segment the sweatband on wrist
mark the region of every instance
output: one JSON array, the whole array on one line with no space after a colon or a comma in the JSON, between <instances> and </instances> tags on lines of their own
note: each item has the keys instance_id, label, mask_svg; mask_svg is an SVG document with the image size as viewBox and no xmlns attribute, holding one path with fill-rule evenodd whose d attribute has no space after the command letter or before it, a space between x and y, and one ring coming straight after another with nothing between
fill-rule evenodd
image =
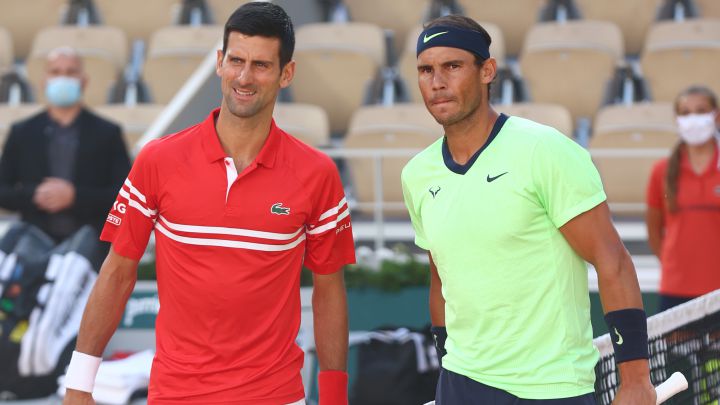
<instances>
[{"instance_id":1,"label":"sweatband on wrist","mask_svg":"<svg viewBox=\"0 0 720 405\"><path fill-rule=\"evenodd\" d=\"M484 60L490 57L489 47L490 43L482 33L475 31L446 26L434 26L423 31L418 38L416 49L416 56L425 50L432 47L449 47L463 49L478 56Z\"/></svg>"},{"instance_id":2,"label":"sweatband on wrist","mask_svg":"<svg viewBox=\"0 0 720 405\"><path fill-rule=\"evenodd\" d=\"M348 405L348 376L347 372L338 370L324 370L319 373L318 378L319 400L319 405Z\"/></svg>"},{"instance_id":3,"label":"sweatband on wrist","mask_svg":"<svg viewBox=\"0 0 720 405\"><path fill-rule=\"evenodd\" d=\"M97 372L102 360L101 358L85 354L77 351L73 351L72 357L65 376L65 388L92 393Z\"/></svg>"},{"instance_id":4,"label":"sweatband on wrist","mask_svg":"<svg viewBox=\"0 0 720 405\"><path fill-rule=\"evenodd\" d=\"M431 331L433 338L438 360L440 367L442 367L442 358L447 352L445 349L445 344L447 337L447 332L446 327L442 326L432 326Z\"/></svg>"},{"instance_id":5,"label":"sweatband on wrist","mask_svg":"<svg viewBox=\"0 0 720 405\"><path fill-rule=\"evenodd\" d=\"M643 359L649 358L648 345L647 320L645 311L641 309L630 308L610 312L604 315L614 349L616 363L620 363L632 360Z\"/></svg>"}]
</instances>

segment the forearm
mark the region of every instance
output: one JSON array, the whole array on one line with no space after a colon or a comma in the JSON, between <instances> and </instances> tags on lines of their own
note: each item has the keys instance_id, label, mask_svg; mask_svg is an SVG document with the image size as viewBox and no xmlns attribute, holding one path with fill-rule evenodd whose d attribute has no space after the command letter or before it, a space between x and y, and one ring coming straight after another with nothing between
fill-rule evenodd
<instances>
[{"instance_id":1,"label":"forearm","mask_svg":"<svg viewBox=\"0 0 720 405\"><path fill-rule=\"evenodd\" d=\"M429 295L429 306L431 322L433 326L445 326L445 301L442 292L442 285L436 271L431 271L431 275Z\"/></svg>"},{"instance_id":2,"label":"forearm","mask_svg":"<svg viewBox=\"0 0 720 405\"><path fill-rule=\"evenodd\" d=\"M317 282L313 292L314 332L316 349L320 370L347 370L348 334L347 300L343 282L333 287L325 286L318 288Z\"/></svg>"},{"instance_id":3,"label":"forearm","mask_svg":"<svg viewBox=\"0 0 720 405\"><path fill-rule=\"evenodd\" d=\"M101 356L108 342L116 329L124 311L125 306L136 282L136 271L127 271L115 266L108 266L106 260L88 300L81 323L76 347L77 351L97 357Z\"/></svg>"},{"instance_id":4,"label":"forearm","mask_svg":"<svg viewBox=\"0 0 720 405\"><path fill-rule=\"evenodd\" d=\"M612 260L595 264L598 277L599 290L603 308L605 313L626 308L643 308L641 293L634 266L630 255L624 250L618 253L614 259Z\"/></svg>"}]
</instances>

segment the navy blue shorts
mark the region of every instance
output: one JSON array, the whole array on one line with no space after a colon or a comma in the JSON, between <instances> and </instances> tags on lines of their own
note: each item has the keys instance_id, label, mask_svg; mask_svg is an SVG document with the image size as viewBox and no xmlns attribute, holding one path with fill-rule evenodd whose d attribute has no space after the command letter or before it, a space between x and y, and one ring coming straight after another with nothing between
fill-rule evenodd
<instances>
[{"instance_id":1,"label":"navy blue shorts","mask_svg":"<svg viewBox=\"0 0 720 405\"><path fill-rule=\"evenodd\" d=\"M511 394L499 389L480 383L462 375L441 368L436 394L436 405L596 405L594 393L590 393L582 396L568 398L539 400L521 399Z\"/></svg>"}]
</instances>

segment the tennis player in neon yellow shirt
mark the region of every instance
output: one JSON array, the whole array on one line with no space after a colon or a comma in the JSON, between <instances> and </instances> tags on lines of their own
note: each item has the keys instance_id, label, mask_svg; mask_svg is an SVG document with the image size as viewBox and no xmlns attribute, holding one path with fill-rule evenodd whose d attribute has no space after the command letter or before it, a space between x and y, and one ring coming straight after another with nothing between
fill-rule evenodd
<instances>
[{"instance_id":1,"label":"tennis player in neon yellow shirt","mask_svg":"<svg viewBox=\"0 0 720 405\"><path fill-rule=\"evenodd\" d=\"M418 81L427 109L444 128L446 135L413 158L401 173L405 201L416 233L416 244L429 252L431 273L430 310L443 367L437 389L436 405L594 404L594 368L599 356L592 343L586 260L594 265L598 273L601 298L610 330L618 332L614 339L622 382L615 404L655 404L655 394L649 378L646 323L636 274L631 260L612 224L601 181L587 151L557 130L525 119L496 113L488 103L489 85L496 73L496 62L489 54L490 36L475 22L467 17L449 16L432 21L418 37Z\"/></svg>"}]
</instances>

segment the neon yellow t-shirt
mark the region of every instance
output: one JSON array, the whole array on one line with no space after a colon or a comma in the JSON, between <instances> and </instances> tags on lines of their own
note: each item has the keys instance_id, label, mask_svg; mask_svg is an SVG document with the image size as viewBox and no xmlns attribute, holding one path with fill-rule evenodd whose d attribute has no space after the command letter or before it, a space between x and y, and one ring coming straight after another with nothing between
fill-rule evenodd
<instances>
[{"instance_id":1,"label":"neon yellow t-shirt","mask_svg":"<svg viewBox=\"0 0 720 405\"><path fill-rule=\"evenodd\" d=\"M557 229L576 216L602 203L606 198L599 175L586 150L556 130L525 119L501 115L484 147L464 167L453 162L443 137L413 158L402 171L402 182L405 199L416 234L416 245L431 252L442 282L448 338L442 367L526 399L564 398L586 394L594 390L594 368L599 356L592 343L587 267Z\"/></svg>"}]
</instances>

